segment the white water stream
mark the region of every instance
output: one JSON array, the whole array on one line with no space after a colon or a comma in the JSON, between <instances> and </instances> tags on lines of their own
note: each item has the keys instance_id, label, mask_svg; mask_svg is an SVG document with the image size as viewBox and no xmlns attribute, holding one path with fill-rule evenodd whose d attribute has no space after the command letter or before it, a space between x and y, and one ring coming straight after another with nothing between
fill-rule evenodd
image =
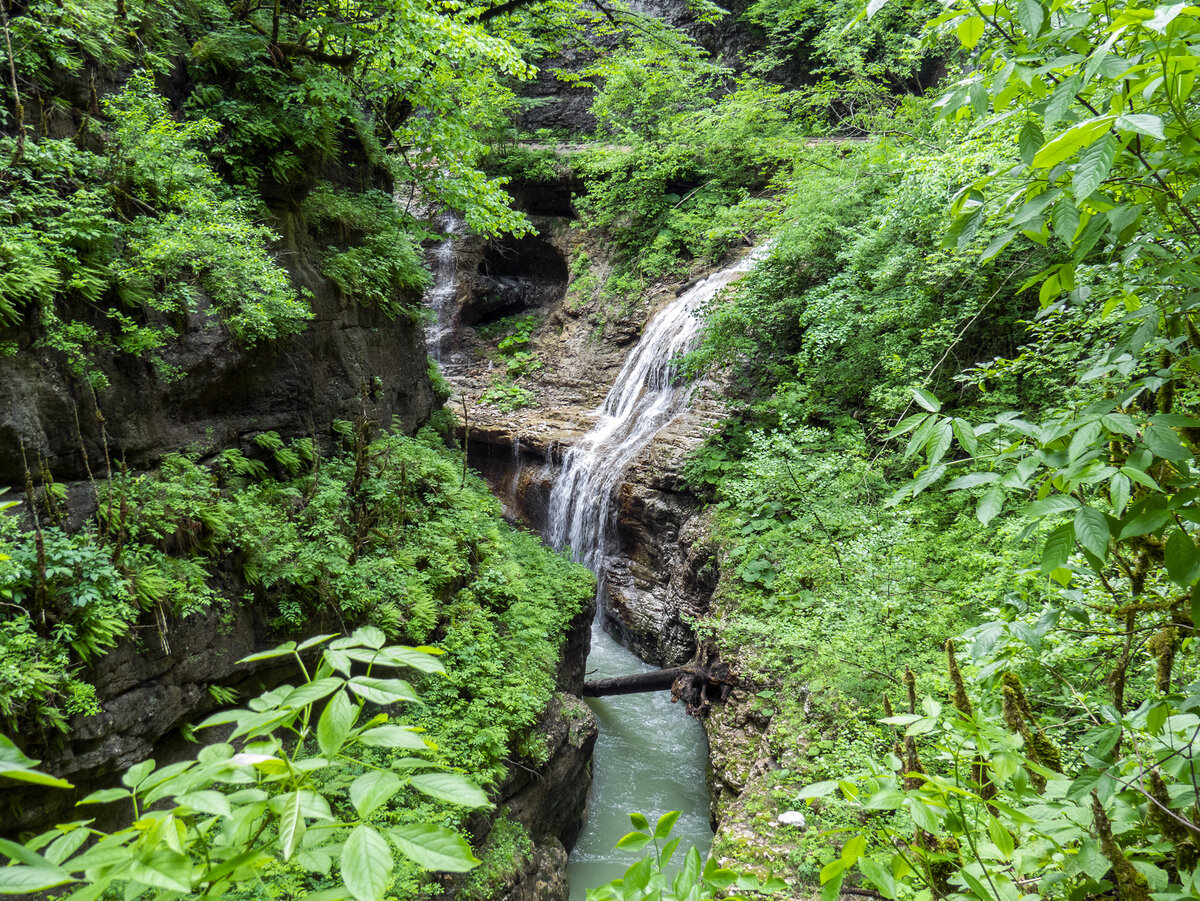
<instances>
[{"instance_id":1,"label":"white water stream","mask_svg":"<svg viewBox=\"0 0 1200 901\"><path fill-rule=\"evenodd\" d=\"M552 489L549 503L547 538L555 548L571 547L575 558L602 577L603 559L608 547L614 490L628 466L662 428L686 410L690 389L675 383L672 363L678 355L690 349L702 324L700 313L704 305L720 291L748 271L764 253L761 248L739 262L694 284L652 318L600 407L593 412L597 422L564 456L562 470Z\"/></svg>"},{"instance_id":2,"label":"white water stream","mask_svg":"<svg viewBox=\"0 0 1200 901\"><path fill-rule=\"evenodd\" d=\"M706 742L702 727L662 691L588 700L601 728L593 759L593 783L588 822L568 861L572 901L583 901L587 889L621 876L641 855L613 848L618 839L632 828L627 814L641 811L652 821L670 810L683 811L674 831L684 849L693 844L705 856L711 843ZM706 302L752 267L762 250L694 285L653 317L602 404L594 413L597 422L564 456L562 470L553 487L549 503L547 538L555 548L571 547L574 558L593 570L602 581L613 517L613 495L628 466L661 429L686 410L691 391L675 382L672 362L691 347L701 326L700 311ZM589 678L602 678L655 669L621 646L599 626L604 612L599 609L592 630L592 649L588 659ZM598 605L605 601L601 588Z\"/></svg>"},{"instance_id":3,"label":"white water stream","mask_svg":"<svg viewBox=\"0 0 1200 901\"><path fill-rule=\"evenodd\" d=\"M425 294L425 302L434 314L433 321L428 324L426 335L428 352L440 366L449 340L453 335L455 314L454 304L458 287L455 241L464 233L465 221L455 213L445 213L439 220L439 225L446 233L446 237L432 251L434 283Z\"/></svg>"}]
</instances>

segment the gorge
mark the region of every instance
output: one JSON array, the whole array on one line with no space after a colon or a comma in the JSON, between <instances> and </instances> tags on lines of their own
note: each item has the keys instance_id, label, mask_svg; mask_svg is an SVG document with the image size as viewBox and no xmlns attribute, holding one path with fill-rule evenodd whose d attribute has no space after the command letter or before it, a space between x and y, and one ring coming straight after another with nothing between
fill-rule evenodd
<instances>
[{"instance_id":1,"label":"gorge","mask_svg":"<svg viewBox=\"0 0 1200 901\"><path fill-rule=\"evenodd\" d=\"M1196 8L1155 2L852 0L3 0L0 24L0 895L131 901L712 901L723 897L987 901L1200 898L1200 334Z\"/></svg>"}]
</instances>

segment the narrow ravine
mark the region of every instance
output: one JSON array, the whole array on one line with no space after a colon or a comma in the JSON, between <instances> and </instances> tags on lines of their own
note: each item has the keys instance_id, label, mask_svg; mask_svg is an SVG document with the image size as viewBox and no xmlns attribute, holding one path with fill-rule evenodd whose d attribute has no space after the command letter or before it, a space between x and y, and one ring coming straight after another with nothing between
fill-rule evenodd
<instances>
[{"instance_id":1,"label":"narrow ravine","mask_svg":"<svg viewBox=\"0 0 1200 901\"><path fill-rule=\"evenodd\" d=\"M706 302L752 267L759 254L753 254L693 285L652 318L595 415L596 423L567 453L551 493L546 538L555 548L571 547L573 556L599 576L597 615L588 663L589 679L615 676L653 669L615 641L602 627L605 611L604 568L612 536L614 492L629 465L662 428L686 410L691 389L678 383L673 365L676 357L691 348L701 325L700 312ZM587 827L571 854L568 870L572 899L584 899L587 888L618 877L641 855L615 849L616 842L631 829L628 813L637 810L653 820L669 810L683 811L675 830L683 848L693 844L706 855L712 838L706 780L707 748L703 729L662 691L588 700L601 726L593 761L593 785Z\"/></svg>"},{"instance_id":2,"label":"narrow ravine","mask_svg":"<svg viewBox=\"0 0 1200 901\"><path fill-rule=\"evenodd\" d=\"M614 848L616 841L632 829L628 813L641 812L652 820L671 809L683 811L673 833L682 839L681 848L694 844L703 856L707 852L713 836L709 814L709 792L706 784L707 748L703 727L670 700L669 692L658 692L587 699L599 723L599 735L593 757L593 784L587 824L569 858L568 872L572 901L583 901L587 890L620 876L642 854ZM588 658L589 679L622 675L655 669L616 642L596 622L593 627L591 652Z\"/></svg>"},{"instance_id":3,"label":"narrow ravine","mask_svg":"<svg viewBox=\"0 0 1200 901\"><path fill-rule=\"evenodd\" d=\"M551 487L544 517L544 539L556 549L570 548L573 557L598 575L597 612L587 666L589 680L655 670L619 643L603 627L607 611L605 580L607 565L614 553L615 493L631 465L662 430L687 411L692 389L678 379L673 365L677 357L692 347L702 324L700 315L704 305L753 266L763 253L761 249L689 287L654 315L629 353L604 401L590 414L593 424L566 452ZM708 751L704 731L666 691L587 699L601 727L593 758L593 782L587 824L570 855L568 870L572 900L583 901L587 889L619 877L642 854L614 849L617 841L632 828L628 813L637 811L652 820L672 810L683 811L674 831L684 850L694 844L703 856L711 846L710 799L706 779ZM434 249L435 282L425 299L437 318L429 327L429 352L440 362L453 339L454 305L457 289L453 247L455 224L447 217L440 222L450 235ZM512 473L496 474L516 492L522 461L518 435L513 440Z\"/></svg>"}]
</instances>

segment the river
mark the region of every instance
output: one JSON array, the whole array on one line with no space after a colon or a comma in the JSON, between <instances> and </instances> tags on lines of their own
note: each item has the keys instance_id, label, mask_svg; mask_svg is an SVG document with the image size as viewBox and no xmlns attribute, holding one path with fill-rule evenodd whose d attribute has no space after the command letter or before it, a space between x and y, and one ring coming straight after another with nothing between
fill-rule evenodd
<instances>
[{"instance_id":1,"label":"river","mask_svg":"<svg viewBox=\"0 0 1200 901\"><path fill-rule=\"evenodd\" d=\"M674 810L683 811L673 833L683 839L676 859L681 861L688 845L696 845L702 856L706 855L713 835L709 822L709 792L706 784L707 746L703 728L677 704L671 704L668 691L587 699L599 723L599 734L593 758L593 785L587 824L571 854L568 867L572 901L583 901L587 890L619 876L643 854L614 849L616 841L632 829L628 813L643 812L653 824L659 815ZM655 670L616 642L597 623L593 625L592 649L588 659L589 679Z\"/></svg>"}]
</instances>

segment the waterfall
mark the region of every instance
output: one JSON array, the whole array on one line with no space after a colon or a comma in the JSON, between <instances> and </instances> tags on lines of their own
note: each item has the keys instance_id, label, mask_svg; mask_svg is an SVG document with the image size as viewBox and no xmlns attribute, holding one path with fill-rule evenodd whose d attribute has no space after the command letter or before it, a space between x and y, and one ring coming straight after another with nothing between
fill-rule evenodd
<instances>
[{"instance_id":1,"label":"waterfall","mask_svg":"<svg viewBox=\"0 0 1200 901\"><path fill-rule=\"evenodd\" d=\"M549 502L547 538L555 548L570 546L576 559L601 576L613 515L613 494L627 467L660 430L686 409L690 390L676 383L672 364L675 357L691 348L701 326L700 311L706 302L748 270L765 254L765 248L759 248L736 264L697 282L654 316L624 364L601 406L592 412L597 422L564 455L562 469L552 488Z\"/></svg>"},{"instance_id":2,"label":"waterfall","mask_svg":"<svg viewBox=\"0 0 1200 901\"><path fill-rule=\"evenodd\" d=\"M435 316L427 329L427 346L429 354L438 364L442 364L447 342L453 333L455 313L454 304L458 288L455 242L462 235L465 224L463 218L449 212L440 216L439 225L446 233L446 238L433 249L432 256L434 282L425 295L426 303Z\"/></svg>"}]
</instances>

